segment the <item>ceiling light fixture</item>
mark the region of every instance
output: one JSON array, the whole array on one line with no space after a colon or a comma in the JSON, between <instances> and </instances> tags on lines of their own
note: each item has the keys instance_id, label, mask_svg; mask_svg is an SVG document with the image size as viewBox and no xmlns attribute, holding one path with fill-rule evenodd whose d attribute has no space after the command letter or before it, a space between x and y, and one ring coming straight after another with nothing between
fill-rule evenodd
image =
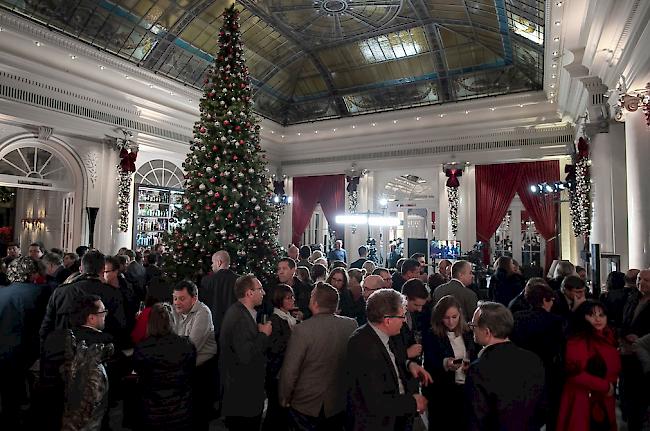
<instances>
[{"instance_id":1,"label":"ceiling light fixture","mask_svg":"<svg viewBox=\"0 0 650 431\"><path fill-rule=\"evenodd\" d=\"M276 133L272 130L271 133L272 134Z\"/></svg>"},{"instance_id":2,"label":"ceiling light fixture","mask_svg":"<svg viewBox=\"0 0 650 431\"><path fill-rule=\"evenodd\" d=\"M560 40L560 38L558 37L554 37L554 42L559 42Z\"/></svg>"},{"instance_id":3,"label":"ceiling light fixture","mask_svg":"<svg viewBox=\"0 0 650 431\"><path fill-rule=\"evenodd\" d=\"M318 134L318 130L315 130L314 133L317 134Z\"/></svg>"},{"instance_id":4,"label":"ceiling light fixture","mask_svg":"<svg viewBox=\"0 0 650 431\"><path fill-rule=\"evenodd\" d=\"M561 1L557 1L559 2L556 2L556 6L559 7L561 7L563 3Z\"/></svg>"},{"instance_id":5,"label":"ceiling light fixture","mask_svg":"<svg viewBox=\"0 0 650 431\"><path fill-rule=\"evenodd\" d=\"M335 128L331 129L334 131L332 132L336 132L337 129Z\"/></svg>"},{"instance_id":6,"label":"ceiling light fixture","mask_svg":"<svg viewBox=\"0 0 650 431\"><path fill-rule=\"evenodd\" d=\"M553 93L552 91L550 94L550 97L554 97L555 95L554 91Z\"/></svg>"},{"instance_id":7,"label":"ceiling light fixture","mask_svg":"<svg viewBox=\"0 0 650 431\"><path fill-rule=\"evenodd\" d=\"M356 127L356 125L352 125L352 128L355 129Z\"/></svg>"},{"instance_id":8,"label":"ceiling light fixture","mask_svg":"<svg viewBox=\"0 0 650 431\"><path fill-rule=\"evenodd\" d=\"M558 55L558 51L553 51L552 55L553 53L553 56L557 56Z\"/></svg>"},{"instance_id":9,"label":"ceiling light fixture","mask_svg":"<svg viewBox=\"0 0 650 431\"><path fill-rule=\"evenodd\" d=\"M553 63L552 66L552 68L557 68L557 64L555 63Z\"/></svg>"},{"instance_id":10,"label":"ceiling light fixture","mask_svg":"<svg viewBox=\"0 0 650 431\"><path fill-rule=\"evenodd\" d=\"M419 121L421 117L416 117L416 119L415 117L416 121Z\"/></svg>"},{"instance_id":11,"label":"ceiling light fixture","mask_svg":"<svg viewBox=\"0 0 650 431\"><path fill-rule=\"evenodd\" d=\"M444 118L444 115L446 114L440 114L440 116L439 114L440 118Z\"/></svg>"},{"instance_id":12,"label":"ceiling light fixture","mask_svg":"<svg viewBox=\"0 0 650 431\"><path fill-rule=\"evenodd\" d=\"M70 58L73 60L76 60L78 57L76 55L70 54Z\"/></svg>"},{"instance_id":13,"label":"ceiling light fixture","mask_svg":"<svg viewBox=\"0 0 650 431\"><path fill-rule=\"evenodd\" d=\"M298 132L297 135L300 136L301 136L301 132Z\"/></svg>"},{"instance_id":14,"label":"ceiling light fixture","mask_svg":"<svg viewBox=\"0 0 650 431\"><path fill-rule=\"evenodd\" d=\"M188 102L192 103L194 101L192 99L188 99Z\"/></svg>"},{"instance_id":15,"label":"ceiling light fixture","mask_svg":"<svg viewBox=\"0 0 650 431\"><path fill-rule=\"evenodd\" d=\"M285 136L286 135L281 135L281 139L282 137L284 140Z\"/></svg>"},{"instance_id":16,"label":"ceiling light fixture","mask_svg":"<svg viewBox=\"0 0 650 431\"><path fill-rule=\"evenodd\" d=\"M522 108L524 107L524 104L519 104L519 107Z\"/></svg>"},{"instance_id":17,"label":"ceiling light fixture","mask_svg":"<svg viewBox=\"0 0 650 431\"><path fill-rule=\"evenodd\" d=\"M466 115L470 113L470 111L469 110L465 110L465 113Z\"/></svg>"},{"instance_id":18,"label":"ceiling light fixture","mask_svg":"<svg viewBox=\"0 0 650 431\"><path fill-rule=\"evenodd\" d=\"M376 123L372 123L372 126L375 127L376 125Z\"/></svg>"},{"instance_id":19,"label":"ceiling light fixture","mask_svg":"<svg viewBox=\"0 0 650 431\"><path fill-rule=\"evenodd\" d=\"M550 88L555 88L555 84L550 84Z\"/></svg>"},{"instance_id":20,"label":"ceiling light fixture","mask_svg":"<svg viewBox=\"0 0 650 431\"><path fill-rule=\"evenodd\" d=\"M555 79L558 77L556 76L558 75L554 74L550 76L553 78L551 79Z\"/></svg>"},{"instance_id":21,"label":"ceiling light fixture","mask_svg":"<svg viewBox=\"0 0 650 431\"><path fill-rule=\"evenodd\" d=\"M557 26L560 26L561 25L561 21L558 20L553 23Z\"/></svg>"},{"instance_id":22,"label":"ceiling light fixture","mask_svg":"<svg viewBox=\"0 0 650 431\"><path fill-rule=\"evenodd\" d=\"M40 47L42 45L40 41L34 41L34 44L38 47Z\"/></svg>"},{"instance_id":23,"label":"ceiling light fixture","mask_svg":"<svg viewBox=\"0 0 650 431\"><path fill-rule=\"evenodd\" d=\"M128 75L124 75L125 79L128 80L130 79L130 76Z\"/></svg>"},{"instance_id":24,"label":"ceiling light fixture","mask_svg":"<svg viewBox=\"0 0 650 431\"><path fill-rule=\"evenodd\" d=\"M491 107L490 109L491 111L495 111L496 108L495 107Z\"/></svg>"}]
</instances>

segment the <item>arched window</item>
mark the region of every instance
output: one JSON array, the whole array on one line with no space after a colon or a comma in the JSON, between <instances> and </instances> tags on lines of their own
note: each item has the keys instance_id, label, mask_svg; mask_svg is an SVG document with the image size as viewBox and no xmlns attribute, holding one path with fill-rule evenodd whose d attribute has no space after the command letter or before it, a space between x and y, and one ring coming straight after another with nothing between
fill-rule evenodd
<instances>
[{"instance_id":1,"label":"arched window","mask_svg":"<svg viewBox=\"0 0 650 431\"><path fill-rule=\"evenodd\" d=\"M178 189L183 189L184 173L178 166L171 162L157 159L144 163L137 171L135 175L135 183L138 184Z\"/></svg>"},{"instance_id":2,"label":"arched window","mask_svg":"<svg viewBox=\"0 0 650 431\"><path fill-rule=\"evenodd\" d=\"M22 177L30 179L21 182L29 181L29 184L36 185L46 185L58 189L71 189L74 185L72 182L72 177L69 173L69 167L62 158L52 152L48 149L35 144L26 146L5 148L0 154L0 175L9 175L13 177Z\"/></svg>"}]
</instances>

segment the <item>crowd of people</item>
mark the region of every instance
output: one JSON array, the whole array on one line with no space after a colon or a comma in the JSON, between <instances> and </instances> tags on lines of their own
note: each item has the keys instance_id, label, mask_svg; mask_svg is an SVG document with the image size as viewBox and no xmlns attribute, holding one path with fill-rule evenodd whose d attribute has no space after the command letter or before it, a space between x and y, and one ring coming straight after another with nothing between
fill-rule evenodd
<instances>
[{"instance_id":1,"label":"crowd of people","mask_svg":"<svg viewBox=\"0 0 650 431\"><path fill-rule=\"evenodd\" d=\"M374 266L364 245L353 262L339 240L328 254L306 247L291 246L279 261L273 281L254 274L236 274L226 250L213 253L211 272L199 279L170 283L161 268L164 246L140 252L121 248L115 257L81 246L73 254L32 244L26 257L15 244L7 247L0 290L0 316L3 338L0 348L0 391L2 423L10 429L110 430L108 412L122 400L124 427L139 430L204 430L220 416L229 430L410 430L418 428L472 430L617 430L615 410L617 396L629 431L641 430L646 418L649 397L644 389L650 366L650 270L610 273L603 294L588 288L584 271L564 260L558 263L549 277L524 279L512 257L497 258L487 298L476 288L471 262L440 260L432 275L422 253L395 261L395 270Z\"/></svg>"}]
</instances>

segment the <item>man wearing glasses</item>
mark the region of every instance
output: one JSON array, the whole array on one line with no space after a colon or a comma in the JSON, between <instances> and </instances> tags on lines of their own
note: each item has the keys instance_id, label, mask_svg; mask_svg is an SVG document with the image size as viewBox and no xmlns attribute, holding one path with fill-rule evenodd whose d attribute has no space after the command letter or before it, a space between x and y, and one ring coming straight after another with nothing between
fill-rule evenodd
<instances>
[{"instance_id":1,"label":"man wearing glasses","mask_svg":"<svg viewBox=\"0 0 650 431\"><path fill-rule=\"evenodd\" d=\"M381 277L384 283L384 287L387 288L392 288L393 286L393 279L391 273L385 268L377 268L373 271L373 275L377 275Z\"/></svg>"},{"instance_id":2,"label":"man wearing glasses","mask_svg":"<svg viewBox=\"0 0 650 431\"><path fill-rule=\"evenodd\" d=\"M418 363L407 360L405 347L390 338L399 334L406 317L406 300L404 296L392 289L380 289L369 296L367 303L367 312L368 322L353 333L348 342L348 370L351 381L350 398L352 409L352 429L356 431L368 430L379 431L387 431L408 429L415 415L425 411L427 402L425 398L417 392L417 378L425 385L431 382L431 377Z\"/></svg>"},{"instance_id":3,"label":"man wearing glasses","mask_svg":"<svg viewBox=\"0 0 650 431\"><path fill-rule=\"evenodd\" d=\"M514 325L513 315L504 305L494 302L480 302L469 325L473 329L474 341L484 347L476 361L471 364L466 377L465 387L467 412L469 416L469 430L474 431L484 430L521 431L540 430L540 407L544 386L545 371L541 361L536 354L518 347L508 339Z\"/></svg>"}]
</instances>

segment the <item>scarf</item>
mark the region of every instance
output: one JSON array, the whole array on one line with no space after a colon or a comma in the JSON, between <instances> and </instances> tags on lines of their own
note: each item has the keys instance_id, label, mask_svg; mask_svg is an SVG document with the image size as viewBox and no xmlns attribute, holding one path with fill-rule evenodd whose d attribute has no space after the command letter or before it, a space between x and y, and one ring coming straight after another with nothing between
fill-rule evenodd
<instances>
[{"instance_id":1,"label":"scarf","mask_svg":"<svg viewBox=\"0 0 650 431\"><path fill-rule=\"evenodd\" d=\"M293 328L297 323L297 319L292 316L288 313L278 308L274 308L273 314L277 315L280 318L288 322L291 331Z\"/></svg>"}]
</instances>

